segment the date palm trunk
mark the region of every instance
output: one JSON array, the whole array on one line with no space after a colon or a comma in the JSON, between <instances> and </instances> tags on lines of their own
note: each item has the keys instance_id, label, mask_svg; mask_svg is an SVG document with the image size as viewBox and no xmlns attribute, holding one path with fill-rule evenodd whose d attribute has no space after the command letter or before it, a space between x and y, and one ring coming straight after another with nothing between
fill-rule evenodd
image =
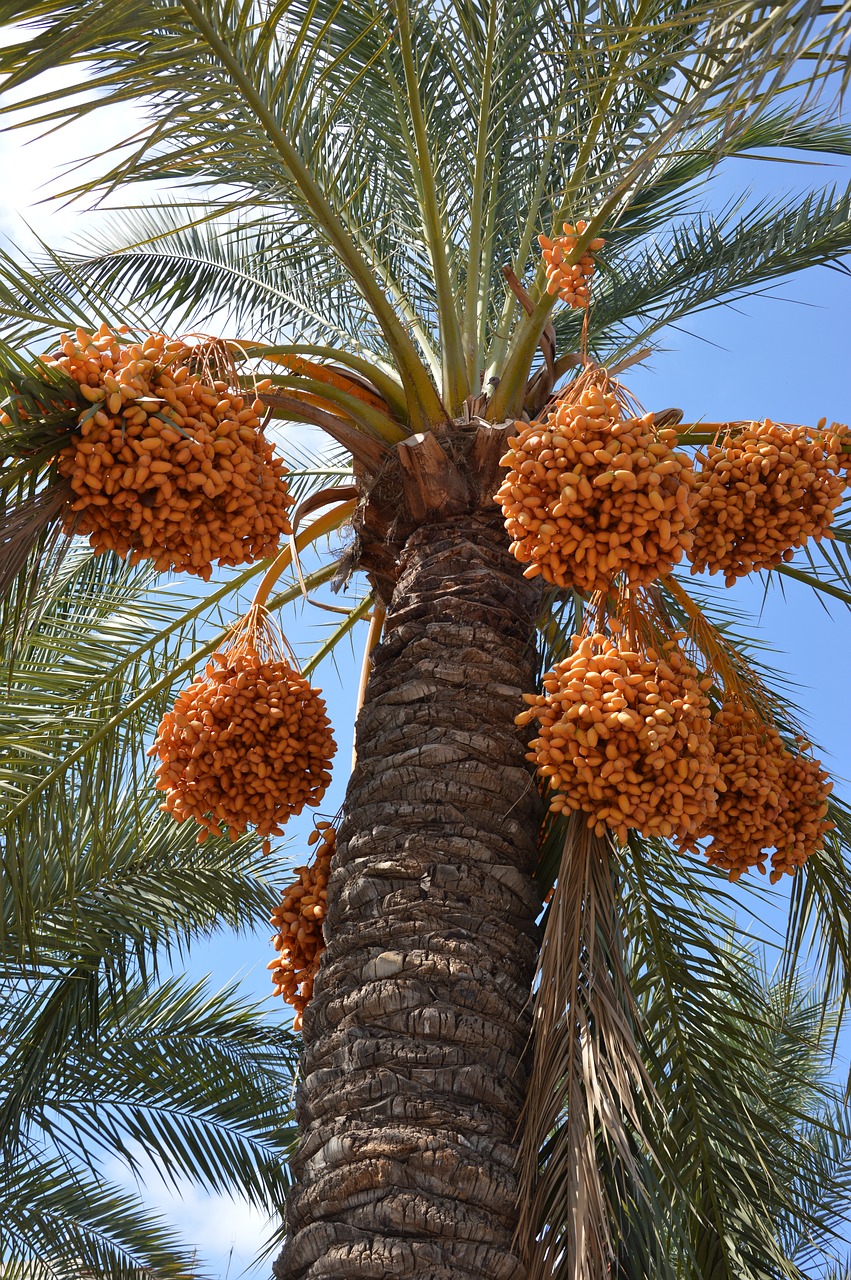
<instances>
[{"instance_id":1,"label":"date palm trunk","mask_svg":"<svg viewBox=\"0 0 851 1280\"><path fill-rule=\"evenodd\" d=\"M533 876L540 802L513 717L535 678L534 633L541 595L508 553L502 521L487 512L423 524L408 540L357 726L357 764L350 782L329 893L327 947L304 1023L304 1053L296 1113L303 1134L293 1167L296 1184L289 1203L288 1240L274 1271L279 1280L358 1280L362 1277L427 1280L522 1280L524 1272L515 1243L518 1125L527 1082L530 986L537 954L535 921L540 903Z\"/></svg>"}]
</instances>

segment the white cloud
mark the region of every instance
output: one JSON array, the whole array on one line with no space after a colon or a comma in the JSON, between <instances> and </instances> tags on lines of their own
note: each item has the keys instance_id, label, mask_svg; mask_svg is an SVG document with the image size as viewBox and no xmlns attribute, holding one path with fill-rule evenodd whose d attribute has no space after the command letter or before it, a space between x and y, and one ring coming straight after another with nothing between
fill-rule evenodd
<instances>
[{"instance_id":1,"label":"white cloud","mask_svg":"<svg viewBox=\"0 0 851 1280\"><path fill-rule=\"evenodd\" d=\"M257 1254L275 1226L264 1215L247 1203L220 1194L210 1193L187 1179L181 1179L176 1186L163 1180L156 1165L149 1157L139 1154L139 1177L134 1179L122 1162L110 1161L105 1173L111 1181L139 1194L147 1206L159 1214L172 1227L179 1232L186 1248L197 1251L200 1272L214 1280L266 1280L270 1273L272 1258L257 1260Z\"/></svg>"},{"instance_id":2,"label":"white cloud","mask_svg":"<svg viewBox=\"0 0 851 1280\"><path fill-rule=\"evenodd\" d=\"M33 234L57 247L81 230L81 213L92 205L91 197L79 197L70 203L60 195L83 179L107 171L116 154L143 125L143 109L130 103L95 109L86 116L57 128L55 123L17 127L9 131L9 125L20 125L24 115L13 112L4 122L6 131L0 133L0 165L4 173L15 177L0 191L0 232L27 249L34 247ZM32 94L58 94L79 81L80 72L48 71L3 101L15 101ZM38 109L49 113L49 103Z\"/></svg>"}]
</instances>

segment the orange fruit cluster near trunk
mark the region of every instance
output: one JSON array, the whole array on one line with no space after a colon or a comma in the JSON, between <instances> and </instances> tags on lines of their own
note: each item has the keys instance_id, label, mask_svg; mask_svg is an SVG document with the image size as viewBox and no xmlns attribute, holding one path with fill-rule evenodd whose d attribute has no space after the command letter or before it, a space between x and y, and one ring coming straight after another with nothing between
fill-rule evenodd
<instances>
[{"instance_id":1,"label":"orange fruit cluster near trunk","mask_svg":"<svg viewBox=\"0 0 851 1280\"><path fill-rule=\"evenodd\" d=\"M694 474L689 456L675 449L676 431L654 429L653 415L625 420L615 392L591 384L574 396L564 397L545 421L522 425L501 462L509 470L495 498L501 504L514 557L530 566L525 576L540 575L557 586L588 592L607 589L617 574L624 573L631 584L644 584L669 571L690 548L696 518L691 503Z\"/></svg>"},{"instance_id":2,"label":"orange fruit cluster near trunk","mask_svg":"<svg viewBox=\"0 0 851 1280\"><path fill-rule=\"evenodd\" d=\"M536 718L540 726L539 736L531 742L528 757L553 789L551 808L557 812L581 810L588 815L588 825L601 835L608 827L624 842L631 827L648 836L685 839L696 834L707 813L714 812L719 771L713 755L710 733L711 708L706 691L713 681L702 678L672 639L660 650L632 650L625 641L597 634L583 639L574 636L572 654L544 677L542 695L524 695L530 707L515 719L521 727Z\"/></svg>"},{"instance_id":3,"label":"orange fruit cluster near trunk","mask_svg":"<svg viewBox=\"0 0 851 1280\"><path fill-rule=\"evenodd\" d=\"M309 838L309 844L317 844L313 863L295 869L296 880L283 891L281 904L272 912L271 922L276 931L272 941L279 954L268 966L273 982L273 994L282 996L295 1009L294 1030L300 1030L303 1012L312 997L314 982L325 943L322 928L327 906L327 885L336 844L336 831L330 823L319 822Z\"/></svg>"},{"instance_id":4,"label":"orange fruit cluster near trunk","mask_svg":"<svg viewBox=\"0 0 851 1280\"><path fill-rule=\"evenodd\" d=\"M278 836L287 820L307 806L318 806L331 779L330 764L336 748L321 694L282 655L258 650L256 633L251 628L228 649L214 655L205 672L178 696L172 710L164 716L149 754L159 757L155 785L167 795L162 807L180 821L192 817L202 828L198 841L228 832L233 840L252 826L260 837Z\"/></svg>"}]
</instances>

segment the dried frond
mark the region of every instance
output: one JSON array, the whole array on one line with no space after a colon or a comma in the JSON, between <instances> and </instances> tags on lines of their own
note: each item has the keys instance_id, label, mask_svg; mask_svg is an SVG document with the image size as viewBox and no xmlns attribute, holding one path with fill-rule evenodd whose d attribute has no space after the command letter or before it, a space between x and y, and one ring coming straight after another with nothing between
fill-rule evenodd
<instances>
[{"instance_id":1,"label":"dried frond","mask_svg":"<svg viewBox=\"0 0 851 1280\"><path fill-rule=\"evenodd\" d=\"M614 1203L612 1180L629 1183L629 1199L639 1213L644 1207L647 1169L643 1138L644 1118L654 1099L639 1051L633 1007L626 978L608 841L592 835L579 815L561 826L566 833L557 883L549 908L537 976L534 1021L534 1056L521 1145L520 1237L530 1280L609 1280L614 1253L613 1221L623 1212L625 1202Z\"/></svg>"},{"instance_id":2,"label":"dried frond","mask_svg":"<svg viewBox=\"0 0 851 1280\"><path fill-rule=\"evenodd\" d=\"M20 573L24 573L35 552L39 552L38 558L43 564L61 545L70 541L62 532L57 522L59 516L73 496L70 486L64 480L41 488L32 496L9 508L8 513L0 521L0 597L5 597Z\"/></svg>"}]
</instances>

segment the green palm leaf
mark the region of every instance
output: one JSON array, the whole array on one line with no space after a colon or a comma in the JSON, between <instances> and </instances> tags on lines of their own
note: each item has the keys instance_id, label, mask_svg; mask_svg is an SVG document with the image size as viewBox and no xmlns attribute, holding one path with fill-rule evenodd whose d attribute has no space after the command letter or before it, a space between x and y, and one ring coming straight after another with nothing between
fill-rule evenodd
<instances>
[{"instance_id":1,"label":"green palm leaf","mask_svg":"<svg viewBox=\"0 0 851 1280\"><path fill-rule=\"evenodd\" d=\"M35 1152L18 1150L6 1159L0 1181L0 1252L5 1272L16 1280L32 1275L41 1280L80 1280L85 1274L108 1275L127 1280L143 1271L177 1277L194 1274L194 1259L190 1250L182 1248L176 1236L135 1197L90 1174L71 1178L63 1161Z\"/></svg>"},{"instance_id":2,"label":"green palm leaf","mask_svg":"<svg viewBox=\"0 0 851 1280\"><path fill-rule=\"evenodd\" d=\"M205 982L190 985L173 978L156 987L134 979L117 996L106 969L77 1005L69 978L57 968L57 977L43 975L37 983L22 973L17 997L7 1002L3 1017L5 1051L0 1062L4 1144L3 1215L0 1237L4 1264L24 1258L47 1268L70 1266L72 1243L97 1273L126 1274L134 1263L130 1255L159 1250L160 1266L185 1269L175 1237L162 1231L144 1206L112 1190L103 1179L103 1162L116 1160L138 1173L142 1154L172 1183L191 1181L208 1190L238 1194L273 1218L280 1214L287 1185L284 1161L292 1135L281 1099L289 1094L296 1051L290 1034L272 1029L260 1008L235 997L234 988L212 993ZM63 1039L45 1044L36 1040L49 1009L65 1004L68 1026ZM21 1086L37 1077L37 1099ZM84 1024L75 1019L75 1006L87 1015ZM20 1179L17 1185L6 1183L6 1176Z\"/></svg>"},{"instance_id":3,"label":"green palm leaf","mask_svg":"<svg viewBox=\"0 0 851 1280\"><path fill-rule=\"evenodd\" d=\"M140 95L151 103L154 121L146 139L103 178L112 187L130 177L170 178L208 186L214 167L200 158L210 150L204 135L218 131L222 114L229 120L228 139L218 138L211 147L223 179L254 190L283 201L320 234L329 251L337 257L365 299L398 362L402 380L423 414L440 417L440 404L411 341L376 279L356 232L352 234L345 194L328 183L313 148L318 144L333 151L324 117L325 94L305 96L325 81L323 27L303 22L288 53L300 59L296 75L281 44L289 4L274 5L259 23L252 3L224 7L206 0L173 6L137 2L113 6L108 15L96 4L67 8L36 5L15 17L46 20L41 36L9 50L2 67L8 72L7 89L24 84L44 66L102 56L105 68L88 79L102 105ZM88 114L73 107L59 110L59 116ZM318 112L301 106L304 102L321 104Z\"/></svg>"},{"instance_id":4,"label":"green palm leaf","mask_svg":"<svg viewBox=\"0 0 851 1280\"><path fill-rule=\"evenodd\" d=\"M649 1045L648 1068L671 1125L677 1183L684 1191L673 1199L675 1211L698 1215L687 1228L695 1267L698 1275L796 1275L805 1262L802 1250L790 1242L806 1236L814 1247L836 1255L838 1205L847 1206L848 1111L830 1077L832 1013L826 1020L820 989L809 990L803 980L767 982L755 953L755 943L735 932L729 919L724 943L724 904L708 872L700 872L654 846L652 851L633 841L624 880L635 897L626 909L632 979Z\"/></svg>"},{"instance_id":5,"label":"green palm leaf","mask_svg":"<svg viewBox=\"0 0 851 1280\"><path fill-rule=\"evenodd\" d=\"M851 251L851 190L813 192L794 204L794 213L790 215L791 199L766 201L741 215L736 205L719 218L703 216L675 225L648 247L636 246L628 258L620 259L614 239L605 280L592 313L592 331L604 335L606 357L613 358L645 344L661 328L695 312L757 292L767 283L808 267L835 262ZM565 312L556 321L557 332L566 346L576 345L577 322Z\"/></svg>"},{"instance_id":6,"label":"green palm leaf","mask_svg":"<svg viewBox=\"0 0 851 1280\"><path fill-rule=\"evenodd\" d=\"M293 1136L281 1104L281 1091L287 1089L296 1063L294 1040L286 1031L273 1031L261 1010L236 997L235 988L212 993L205 982L190 985L172 978L155 987L133 981L117 999L102 978L97 995L101 1015L85 1037L69 1038L40 1078L41 1097L37 1110L26 1109L30 1142L34 1140L33 1124L67 1162L81 1167L81 1158L120 1157L131 1170L138 1167L139 1151L155 1161L163 1176L174 1182L189 1179L210 1190L227 1192L236 1182L245 1197L268 1214L280 1213L287 1183L281 1156ZM8 1040L23 1049L33 1022L30 991L5 1017ZM15 1080L22 1065L19 1055L11 1054L4 1065L4 1078ZM44 1002L51 1001L60 982L45 980ZM20 1095L14 1085L4 1101L8 1113Z\"/></svg>"}]
</instances>

